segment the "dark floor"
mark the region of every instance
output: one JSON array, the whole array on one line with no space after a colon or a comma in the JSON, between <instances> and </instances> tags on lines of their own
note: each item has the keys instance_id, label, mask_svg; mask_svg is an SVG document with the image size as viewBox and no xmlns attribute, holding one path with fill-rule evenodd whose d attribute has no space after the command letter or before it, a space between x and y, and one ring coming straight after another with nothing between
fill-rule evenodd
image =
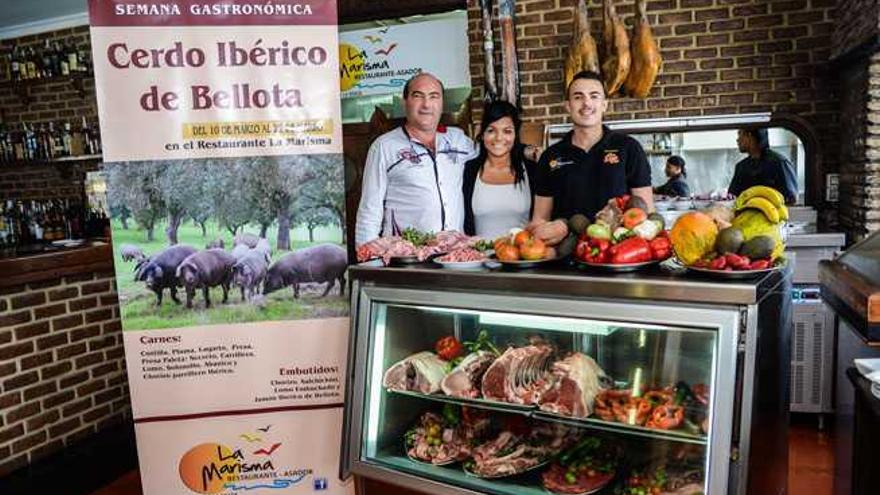
<instances>
[{"instance_id":1,"label":"dark floor","mask_svg":"<svg viewBox=\"0 0 880 495\"><path fill-rule=\"evenodd\" d=\"M828 431L820 431L814 419L810 417L797 419L791 427L789 439L790 453L789 478L789 494L833 495L833 478L834 466L832 436ZM91 495L141 495L142 493L138 471L131 471L110 484L95 492Z\"/></svg>"}]
</instances>

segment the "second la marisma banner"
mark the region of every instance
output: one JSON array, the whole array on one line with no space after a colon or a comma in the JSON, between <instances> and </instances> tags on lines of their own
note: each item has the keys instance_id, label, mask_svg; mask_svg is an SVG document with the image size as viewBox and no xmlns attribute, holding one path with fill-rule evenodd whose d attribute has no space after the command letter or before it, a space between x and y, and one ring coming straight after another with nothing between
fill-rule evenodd
<instances>
[{"instance_id":1,"label":"second la marisma banner","mask_svg":"<svg viewBox=\"0 0 880 495\"><path fill-rule=\"evenodd\" d=\"M109 203L111 208L116 271L142 483L145 495L353 493L352 483L337 479L349 313L345 279L344 206L335 1L260 2L236 1L144 1L90 0L91 36Z\"/></svg>"}]
</instances>

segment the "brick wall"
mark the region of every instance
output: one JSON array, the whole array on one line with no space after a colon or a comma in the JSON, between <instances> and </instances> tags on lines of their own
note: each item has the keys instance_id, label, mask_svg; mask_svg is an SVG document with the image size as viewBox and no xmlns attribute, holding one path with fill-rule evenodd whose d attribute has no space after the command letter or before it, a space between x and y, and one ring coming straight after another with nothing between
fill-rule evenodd
<instances>
[{"instance_id":1,"label":"brick wall","mask_svg":"<svg viewBox=\"0 0 880 495\"><path fill-rule=\"evenodd\" d=\"M20 286L0 288L0 477L86 437L95 432L130 416L130 404L126 379L121 325L113 272L105 272L72 276Z\"/></svg>"},{"instance_id":2,"label":"brick wall","mask_svg":"<svg viewBox=\"0 0 880 495\"><path fill-rule=\"evenodd\" d=\"M836 0L654 0L648 2L647 9L653 32L660 45L664 61L659 77L648 98L641 100L621 97L612 100L607 118L613 120L777 111L798 114L812 124L821 140L825 171L836 171L838 162L838 99L829 62ZM563 93L562 72L564 55L571 38L575 0L519 0L517 4L517 49L520 62L524 116L525 120L558 123L568 121L562 105ZM470 68L475 92L472 106L475 117L479 121L483 82L482 38L478 5L469 6ZM601 39L601 0L588 0L593 38ZM634 9L634 1L614 0L618 11L631 32Z\"/></svg>"},{"instance_id":3,"label":"brick wall","mask_svg":"<svg viewBox=\"0 0 880 495\"><path fill-rule=\"evenodd\" d=\"M837 26L833 33L832 42L832 57L836 57L844 54L861 44L872 39L880 34L880 4L875 0L839 0L836 15Z\"/></svg>"},{"instance_id":4,"label":"brick wall","mask_svg":"<svg viewBox=\"0 0 880 495\"><path fill-rule=\"evenodd\" d=\"M0 167L0 202L10 199L17 200L37 200L55 198L83 198L85 173L99 169L96 161L86 163L61 163L49 165L13 165Z\"/></svg>"}]
</instances>

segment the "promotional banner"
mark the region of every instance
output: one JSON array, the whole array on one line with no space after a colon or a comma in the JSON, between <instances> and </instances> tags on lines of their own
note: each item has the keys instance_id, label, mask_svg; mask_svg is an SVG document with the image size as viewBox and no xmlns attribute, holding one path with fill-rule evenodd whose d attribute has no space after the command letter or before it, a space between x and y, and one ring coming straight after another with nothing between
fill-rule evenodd
<instances>
[{"instance_id":1,"label":"promotional banner","mask_svg":"<svg viewBox=\"0 0 880 495\"><path fill-rule=\"evenodd\" d=\"M344 230L344 200L336 5L332 0L261 3L228 0L127 2L120 0L90 0L91 36L109 204L111 210L117 284L144 495L353 493L353 483L338 479L344 376L349 323Z\"/></svg>"},{"instance_id":2,"label":"promotional banner","mask_svg":"<svg viewBox=\"0 0 880 495\"><path fill-rule=\"evenodd\" d=\"M462 55L468 53L467 23L466 19L450 18L423 22L341 32L339 36L339 68L340 82L343 98L372 95L393 94L398 95L409 78L422 71L430 72L439 78L447 88L470 87L470 77L467 57ZM442 49L433 50L426 56L426 40Z\"/></svg>"}]
</instances>

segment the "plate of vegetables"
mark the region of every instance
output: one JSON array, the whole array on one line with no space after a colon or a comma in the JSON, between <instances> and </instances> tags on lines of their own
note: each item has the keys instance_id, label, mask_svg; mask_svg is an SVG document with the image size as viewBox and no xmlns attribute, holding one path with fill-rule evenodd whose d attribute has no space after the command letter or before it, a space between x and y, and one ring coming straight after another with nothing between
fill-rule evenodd
<instances>
[{"instance_id":1,"label":"plate of vegetables","mask_svg":"<svg viewBox=\"0 0 880 495\"><path fill-rule=\"evenodd\" d=\"M606 487L614 478L616 474L619 455L602 440L597 437L586 437L571 448L560 455L542 474L542 482L545 489L553 493L568 495L583 495L595 493Z\"/></svg>"},{"instance_id":2,"label":"plate of vegetables","mask_svg":"<svg viewBox=\"0 0 880 495\"><path fill-rule=\"evenodd\" d=\"M570 221L570 229L573 224L584 225L581 229L575 227L575 233L579 236L575 249L575 261L578 266L614 272L625 272L638 270L668 259L672 254L672 246L665 228L665 222L662 216L655 213L648 215L645 211L646 206L640 198L625 196L611 199L608 203L597 215L594 223Z\"/></svg>"}]
</instances>

